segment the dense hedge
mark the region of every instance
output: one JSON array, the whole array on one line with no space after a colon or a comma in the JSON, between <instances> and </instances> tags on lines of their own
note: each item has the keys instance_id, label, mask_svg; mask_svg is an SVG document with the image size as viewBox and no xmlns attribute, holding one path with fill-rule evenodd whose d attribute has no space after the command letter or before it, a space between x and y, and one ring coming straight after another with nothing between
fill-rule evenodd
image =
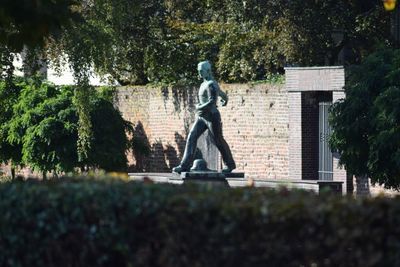
<instances>
[{"instance_id":1,"label":"dense hedge","mask_svg":"<svg viewBox=\"0 0 400 267\"><path fill-rule=\"evenodd\" d=\"M0 266L208 266L400 266L400 203L398 198L355 199L330 196L319 196L304 192L290 192L283 190L276 192L259 189L233 189L202 187L142 184L117 180L89 180L65 179L60 181L40 182L17 182L0 184Z\"/></svg>"}]
</instances>

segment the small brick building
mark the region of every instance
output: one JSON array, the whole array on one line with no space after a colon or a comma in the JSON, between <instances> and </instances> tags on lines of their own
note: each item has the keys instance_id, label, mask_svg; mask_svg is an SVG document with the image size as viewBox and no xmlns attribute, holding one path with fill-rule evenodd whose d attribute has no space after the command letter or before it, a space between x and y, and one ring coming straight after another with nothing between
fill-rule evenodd
<instances>
[{"instance_id":1,"label":"small brick building","mask_svg":"<svg viewBox=\"0 0 400 267\"><path fill-rule=\"evenodd\" d=\"M345 75L343 67L312 67L308 68L286 68L286 88L288 92L289 112L289 122L290 126L289 137L289 175L291 179L337 181L343 182L343 189L346 193L346 171L338 166L338 154L332 153L329 147L328 138L330 131L328 120L328 111L333 102L345 97L344 93Z\"/></svg>"}]
</instances>

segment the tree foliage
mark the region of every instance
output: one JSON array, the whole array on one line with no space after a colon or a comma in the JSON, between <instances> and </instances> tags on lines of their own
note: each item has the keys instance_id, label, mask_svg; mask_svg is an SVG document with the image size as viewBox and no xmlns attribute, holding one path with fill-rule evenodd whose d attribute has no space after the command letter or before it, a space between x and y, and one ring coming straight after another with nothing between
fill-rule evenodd
<instances>
[{"instance_id":1,"label":"tree foliage","mask_svg":"<svg viewBox=\"0 0 400 267\"><path fill-rule=\"evenodd\" d=\"M37 49L44 49L48 58L60 67L67 61L72 68L77 86L73 96L78 114L78 139L77 144L80 161L85 161L92 146L93 132L90 116L93 91L88 83L92 67L98 74L109 74L122 84L171 83L179 82L190 83L196 78L196 62L207 59L214 63L217 78L226 82L244 82L264 79L272 73L282 73L284 65L315 65L334 64L340 50L345 47L353 54L349 59L352 63L374 50L376 44L389 43L389 16L384 12L380 2L373 0L270 0L266 1L254 0L209 0L205 1L159 0L140 1L136 0L54 0L50 1L42 0L4 0L0 6L0 65L7 79L11 80L13 69L11 52L20 51L24 45ZM344 32L343 40L338 44L331 35L336 31Z\"/></svg>"},{"instance_id":2,"label":"tree foliage","mask_svg":"<svg viewBox=\"0 0 400 267\"><path fill-rule=\"evenodd\" d=\"M13 61L14 57L12 52L21 52L24 47L33 52L29 54L35 55L47 47L49 39L59 42L63 31L81 23L85 24L81 17L83 7L87 5L90 1L66 0L31 0L33 1L19 0L13 1L7 0L3 0L0 6L0 63L3 71L1 75L11 81L13 74ZM90 93L90 88L88 85L88 80L90 64L83 64L82 62L87 63L88 58L83 56L77 43L75 53L69 53L73 68L75 78L78 85L75 96L79 115L79 140L78 145L80 158L84 161L90 147L90 141L92 132L89 117L90 107L87 100ZM36 60L30 60L31 63Z\"/></svg>"},{"instance_id":3,"label":"tree foliage","mask_svg":"<svg viewBox=\"0 0 400 267\"><path fill-rule=\"evenodd\" d=\"M372 181L390 188L400 189L400 50L383 50L368 56L361 65L351 68L345 89L346 98L334 104L332 108L330 121L333 128L333 133L331 139L331 144L341 155L340 162L345 166L347 170L356 175L368 175Z\"/></svg>"},{"instance_id":4,"label":"tree foliage","mask_svg":"<svg viewBox=\"0 0 400 267\"><path fill-rule=\"evenodd\" d=\"M114 107L112 102L103 95L94 99L92 105L93 107L90 114L91 122L93 126L93 146L89 151L88 158L83 164L108 171L126 171L127 160L126 151L132 147L132 143L127 139L127 134L132 134L133 129L131 124L123 119L119 111Z\"/></svg>"},{"instance_id":5,"label":"tree foliage","mask_svg":"<svg viewBox=\"0 0 400 267\"><path fill-rule=\"evenodd\" d=\"M17 83L15 93L7 99L7 113L1 113L0 119L4 122L0 128L0 159L4 162L11 160L19 164L24 164L42 172L54 172L58 173L72 171L76 168L82 168L86 167L103 169L107 171L120 171L125 169L127 161L125 153L131 144L126 135L126 131L132 131L132 126L122 118L121 114L114 107L104 93L95 92L90 100L92 108L89 117L93 126L93 147L88 151L87 158L83 161L78 158L77 142L78 138L78 114L76 105L73 101L74 88L69 86L60 87L38 81ZM13 92L10 88L3 92Z\"/></svg>"},{"instance_id":6,"label":"tree foliage","mask_svg":"<svg viewBox=\"0 0 400 267\"><path fill-rule=\"evenodd\" d=\"M8 139L11 144L18 144L22 146L22 157L23 161L33 168L44 172L51 171L59 171L72 170L76 161L76 133L77 129L76 124L77 118L75 108L71 105L72 91L65 88L61 92L53 85L31 83L23 87L18 103L14 107L14 113L13 118L9 121L10 127Z\"/></svg>"},{"instance_id":7,"label":"tree foliage","mask_svg":"<svg viewBox=\"0 0 400 267\"><path fill-rule=\"evenodd\" d=\"M325 1L305 0L286 1L278 0L261 1L257 0L210 0L206 1L158 0L141 1L137 0L62 0L46 1L4 0L0 6L0 63L9 80L13 72L11 51L20 51L25 44L33 49L44 48L48 57L60 67L67 60L73 71L77 87L74 95L79 117L79 130L78 149L81 160L85 160L90 149L93 130L89 118L92 90L88 83L92 66L99 74L110 74L122 84L131 84L189 82L196 78L196 65L198 61L208 59L214 63L217 77L226 82L242 82L264 79L272 73L281 72L286 64L313 65L333 64L338 52L345 46L354 51L353 62L373 48L376 43L388 41L389 32L389 17L383 11L381 3L371 0L329 0ZM331 36L334 30L343 31L346 35L342 44L337 44Z\"/></svg>"},{"instance_id":8,"label":"tree foliage","mask_svg":"<svg viewBox=\"0 0 400 267\"><path fill-rule=\"evenodd\" d=\"M349 63L356 62L365 55L374 50L377 44L389 43L390 38L389 15L385 13L380 2L372 0L329 0L325 1L305 0L286 1L276 0L263 1L255 0L242 1L220 0L197 1L167 0L135 1L119 0L94 0L80 10L86 23L78 23L66 29L61 47L75 63L74 55L80 55L78 62L83 58L87 58L100 73L109 73L123 84L144 84L150 82L189 82L196 77L196 65L198 61L208 59L214 63L217 77L226 82L242 82L263 79L270 73L282 72L284 65L315 65L334 64L340 51L345 47L350 54ZM339 32L344 34L342 41L334 40L333 34Z\"/></svg>"},{"instance_id":9,"label":"tree foliage","mask_svg":"<svg viewBox=\"0 0 400 267\"><path fill-rule=\"evenodd\" d=\"M30 1L22 0L2 0L0 7L0 43L6 46L16 52L22 51L24 44L33 47L45 45L46 38L60 34L62 26L69 25L72 20L79 18L78 8L80 1L76 0L34 0Z\"/></svg>"},{"instance_id":10,"label":"tree foliage","mask_svg":"<svg viewBox=\"0 0 400 267\"><path fill-rule=\"evenodd\" d=\"M13 144L8 141L9 122L13 116L13 106L18 102L18 98L21 90L20 82L10 83L8 82L10 81L0 82L0 148L0 163L5 163L9 162L14 166L22 164L22 152L21 154L22 147L17 144Z\"/></svg>"}]
</instances>

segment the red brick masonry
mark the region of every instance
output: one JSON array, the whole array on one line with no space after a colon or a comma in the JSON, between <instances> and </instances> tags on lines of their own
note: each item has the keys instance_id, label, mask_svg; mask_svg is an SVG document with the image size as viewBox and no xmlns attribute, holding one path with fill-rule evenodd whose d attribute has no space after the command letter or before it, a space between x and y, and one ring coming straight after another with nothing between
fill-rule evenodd
<instances>
[{"instance_id":1,"label":"red brick masonry","mask_svg":"<svg viewBox=\"0 0 400 267\"><path fill-rule=\"evenodd\" d=\"M223 125L223 133L232 150L233 155L237 163L237 171L246 172L246 178L269 179L287 179L289 170L288 146L289 138L289 113L287 92L284 85L260 84L256 85L246 84L221 84L221 89L227 92L230 101L226 107L220 107ZM180 161L184 148L186 136L194 119L194 106L197 102L197 89L191 88L157 88L144 86L142 87L125 87L119 88L115 102L124 117L135 125L136 135L141 137L151 148L151 154L148 159L136 156L131 152L128 157L131 165L131 171L159 172L168 171Z\"/></svg>"}]
</instances>

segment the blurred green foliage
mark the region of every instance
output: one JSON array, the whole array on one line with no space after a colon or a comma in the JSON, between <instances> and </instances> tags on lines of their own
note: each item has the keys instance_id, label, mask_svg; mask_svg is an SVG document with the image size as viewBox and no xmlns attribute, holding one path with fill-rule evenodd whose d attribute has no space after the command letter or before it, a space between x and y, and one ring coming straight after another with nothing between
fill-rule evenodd
<instances>
[{"instance_id":1,"label":"blurred green foliage","mask_svg":"<svg viewBox=\"0 0 400 267\"><path fill-rule=\"evenodd\" d=\"M89 113L93 131L93 146L88 152L87 159L83 161L78 158L77 144L78 134L78 121L77 108L73 101L74 88L70 86L57 86L37 80L23 80L14 82L11 87L5 82L0 83L0 93L1 109L0 118L1 122L0 131L0 162L11 162L14 166L27 165L38 171L58 173L72 171L76 168L99 168L109 171L125 171L127 161L125 153L132 146L126 134L133 131L131 124L124 120L118 110L115 109L110 99L111 89L104 89L94 93L90 99L92 108Z\"/></svg>"},{"instance_id":2,"label":"blurred green foliage","mask_svg":"<svg viewBox=\"0 0 400 267\"><path fill-rule=\"evenodd\" d=\"M355 199L285 190L274 191L252 188L226 189L221 187L179 186L128 182L115 179L78 179L65 178L44 183L36 181L0 183L0 246L2 250L0 257L0 266L160 266L166 267L193 266L395 266L399 266L400 198Z\"/></svg>"},{"instance_id":3,"label":"blurred green foliage","mask_svg":"<svg viewBox=\"0 0 400 267\"><path fill-rule=\"evenodd\" d=\"M386 49L375 53L366 58L361 65L352 67L349 71L345 88L346 98L334 104L332 108L330 121L333 131L331 142L332 147L341 154L340 161L348 171L356 175L367 175L372 181L388 188L400 189L400 51Z\"/></svg>"}]
</instances>

